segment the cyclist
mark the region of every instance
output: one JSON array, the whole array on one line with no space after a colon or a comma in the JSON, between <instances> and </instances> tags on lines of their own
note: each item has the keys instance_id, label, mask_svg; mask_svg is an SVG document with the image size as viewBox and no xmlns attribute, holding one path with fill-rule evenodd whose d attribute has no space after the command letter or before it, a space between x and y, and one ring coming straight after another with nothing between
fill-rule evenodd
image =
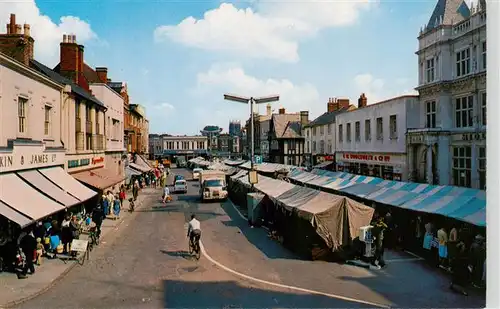
<instances>
[{"instance_id":1,"label":"cyclist","mask_svg":"<svg viewBox=\"0 0 500 309\"><path fill-rule=\"evenodd\" d=\"M188 232L187 237L191 238L190 239L190 243L194 246L194 240L199 241L201 237L201 225L199 221L196 218L195 214L191 214L191 220L188 224Z\"/></svg>"}]
</instances>

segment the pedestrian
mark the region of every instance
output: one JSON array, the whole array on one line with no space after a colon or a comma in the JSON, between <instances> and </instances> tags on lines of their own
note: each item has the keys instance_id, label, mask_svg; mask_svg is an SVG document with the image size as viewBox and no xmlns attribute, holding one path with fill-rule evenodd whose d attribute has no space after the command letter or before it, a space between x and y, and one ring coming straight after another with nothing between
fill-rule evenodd
<instances>
[{"instance_id":1,"label":"pedestrian","mask_svg":"<svg viewBox=\"0 0 500 309\"><path fill-rule=\"evenodd\" d=\"M431 254L432 248L431 244L433 239L432 229L433 229L432 223L429 221L424 225L425 231L424 237L423 240L423 249L426 251L425 256L429 259L431 258Z\"/></svg>"},{"instance_id":2,"label":"pedestrian","mask_svg":"<svg viewBox=\"0 0 500 309\"><path fill-rule=\"evenodd\" d=\"M119 219L119 218L121 207L120 201L118 196L118 194L114 200L113 207L113 213L115 217L115 219Z\"/></svg>"},{"instance_id":3,"label":"pedestrian","mask_svg":"<svg viewBox=\"0 0 500 309\"><path fill-rule=\"evenodd\" d=\"M104 218L106 217L109 211L109 206L110 208L109 201L105 195L102 195L101 199L102 207Z\"/></svg>"},{"instance_id":4,"label":"pedestrian","mask_svg":"<svg viewBox=\"0 0 500 309\"><path fill-rule=\"evenodd\" d=\"M70 225L71 218L69 214L66 214L64 219L61 225L61 240L63 244L64 248L64 252L65 254L69 253L70 246L72 238L71 232Z\"/></svg>"},{"instance_id":5,"label":"pedestrian","mask_svg":"<svg viewBox=\"0 0 500 309\"><path fill-rule=\"evenodd\" d=\"M77 215L73 215L71 219L70 225L72 241L75 239L79 239L80 233L80 225L77 219ZM77 253L75 252L71 252L73 255Z\"/></svg>"},{"instance_id":6,"label":"pedestrian","mask_svg":"<svg viewBox=\"0 0 500 309\"><path fill-rule=\"evenodd\" d=\"M472 285L477 288L482 287L482 281L484 264L486 257L486 246L485 239L482 235L478 234L475 237L470 249L470 260L469 264L472 269Z\"/></svg>"},{"instance_id":7,"label":"pedestrian","mask_svg":"<svg viewBox=\"0 0 500 309\"><path fill-rule=\"evenodd\" d=\"M37 244L33 231L30 231L21 239L20 246L26 258L25 265L25 267L23 271L23 275L27 275L28 271L32 274L36 273L35 272L34 262L36 261L36 256Z\"/></svg>"},{"instance_id":8,"label":"pedestrian","mask_svg":"<svg viewBox=\"0 0 500 309\"><path fill-rule=\"evenodd\" d=\"M126 194L124 186L122 185L120 189L119 195L120 205L123 205L123 202L126 198Z\"/></svg>"},{"instance_id":9,"label":"pedestrian","mask_svg":"<svg viewBox=\"0 0 500 309\"><path fill-rule=\"evenodd\" d=\"M43 257L45 253L45 249L43 244L42 243L42 239L40 238L36 238L36 263L37 265L41 265L42 263L42 257Z\"/></svg>"},{"instance_id":10,"label":"pedestrian","mask_svg":"<svg viewBox=\"0 0 500 309\"><path fill-rule=\"evenodd\" d=\"M447 248L448 236L447 232L445 228L446 227L442 227L438 230L437 235L439 246L438 244L439 265L442 267L447 267L446 263L448 256Z\"/></svg>"},{"instance_id":11,"label":"pedestrian","mask_svg":"<svg viewBox=\"0 0 500 309\"><path fill-rule=\"evenodd\" d=\"M450 231L448 240L447 244L448 252L448 263L451 268L452 262L452 260L455 258L456 254L456 250L458 242L458 232L457 227L453 226Z\"/></svg>"},{"instance_id":12,"label":"pedestrian","mask_svg":"<svg viewBox=\"0 0 500 309\"><path fill-rule=\"evenodd\" d=\"M457 241L456 248L453 250L457 253L451 262L452 276L452 280L450 284L450 288L454 291L458 292L466 296L468 295L464 288L469 280L469 271L468 266L466 246L462 239Z\"/></svg>"},{"instance_id":13,"label":"pedestrian","mask_svg":"<svg viewBox=\"0 0 500 309\"><path fill-rule=\"evenodd\" d=\"M96 230L98 239L99 238L101 233L101 229L102 223L105 217L104 212L99 202L96 207L93 211L92 214L92 220L96 225Z\"/></svg>"},{"instance_id":14,"label":"pedestrian","mask_svg":"<svg viewBox=\"0 0 500 309\"><path fill-rule=\"evenodd\" d=\"M134 183L132 191L133 191L133 197L134 201L136 201L138 196L139 188L139 182L136 180Z\"/></svg>"},{"instance_id":15,"label":"pedestrian","mask_svg":"<svg viewBox=\"0 0 500 309\"><path fill-rule=\"evenodd\" d=\"M165 205L166 201L170 201L169 191L168 185L167 184L164 188L163 199L162 201Z\"/></svg>"},{"instance_id":16,"label":"pedestrian","mask_svg":"<svg viewBox=\"0 0 500 309\"><path fill-rule=\"evenodd\" d=\"M375 253L373 258L371 264L376 267L381 268L385 267L386 265L384 258L384 233L387 228L387 226L384 221L386 219L382 216L379 216L373 224L372 235L375 241ZM377 264L378 261L378 266Z\"/></svg>"},{"instance_id":17,"label":"pedestrian","mask_svg":"<svg viewBox=\"0 0 500 309\"><path fill-rule=\"evenodd\" d=\"M110 215L111 213L111 208L113 207L114 203L115 196L114 195L112 192L113 191L108 191L107 194L107 198L109 202L109 206L108 213L105 215Z\"/></svg>"}]
</instances>

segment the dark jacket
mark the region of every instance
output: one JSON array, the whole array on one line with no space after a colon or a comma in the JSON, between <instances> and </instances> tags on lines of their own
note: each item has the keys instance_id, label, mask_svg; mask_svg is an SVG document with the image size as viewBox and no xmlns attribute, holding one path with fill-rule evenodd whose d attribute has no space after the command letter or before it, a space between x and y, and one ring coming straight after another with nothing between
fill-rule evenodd
<instances>
[{"instance_id":1,"label":"dark jacket","mask_svg":"<svg viewBox=\"0 0 500 309\"><path fill-rule=\"evenodd\" d=\"M36 240L34 237L29 234L27 234L21 239L20 246L25 255L26 255L27 259L33 259L34 255L34 251L36 250L36 244L37 246Z\"/></svg>"},{"instance_id":2,"label":"dark jacket","mask_svg":"<svg viewBox=\"0 0 500 309\"><path fill-rule=\"evenodd\" d=\"M71 221L70 224L71 233L73 238L77 239L79 237L80 233L79 229L80 227L78 223L73 221Z\"/></svg>"},{"instance_id":3,"label":"dark jacket","mask_svg":"<svg viewBox=\"0 0 500 309\"><path fill-rule=\"evenodd\" d=\"M92 215L92 221L96 223L97 225L101 224L104 219L104 212L102 208L100 207L98 207L94 209Z\"/></svg>"}]
</instances>

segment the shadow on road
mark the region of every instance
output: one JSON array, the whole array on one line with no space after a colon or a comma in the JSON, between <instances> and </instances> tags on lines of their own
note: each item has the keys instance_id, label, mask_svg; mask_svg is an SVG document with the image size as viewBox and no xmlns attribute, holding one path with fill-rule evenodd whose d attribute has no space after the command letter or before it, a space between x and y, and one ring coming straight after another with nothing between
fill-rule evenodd
<instances>
[{"instance_id":1,"label":"shadow on road","mask_svg":"<svg viewBox=\"0 0 500 309\"><path fill-rule=\"evenodd\" d=\"M168 255L172 257L181 257L187 260L195 260L195 257L189 253L190 252L183 250L175 251L171 251L163 250L163 249L159 251L162 253Z\"/></svg>"},{"instance_id":2,"label":"shadow on road","mask_svg":"<svg viewBox=\"0 0 500 309\"><path fill-rule=\"evenodd\" d=\"M369 308L370 306L328 297L320 295L304 294L297 294L244 286L234 281L204 281L200 282L171 280L166 280L163 282L164 292L163 290L164 298L163 307L166 308Z\"/></svg>"}]
</instances>

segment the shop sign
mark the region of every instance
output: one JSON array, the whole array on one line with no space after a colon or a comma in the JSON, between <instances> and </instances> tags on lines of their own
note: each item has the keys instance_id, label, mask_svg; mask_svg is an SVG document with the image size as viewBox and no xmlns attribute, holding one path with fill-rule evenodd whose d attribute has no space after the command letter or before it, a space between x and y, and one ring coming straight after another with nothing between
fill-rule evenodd
<instances>
[{"instance_id":1,"label":"shop sign","mask_svg":"<svg viewBox=\"0 0 500 309\"><path fill-rule=\"evenodd\" d=\"M68 160L68 168L72 168L84 166L90 165L90 159L80 159L78 160Z\"/></svg>"},{"instance_id":2,"label":"shop sign","mask_svg":"<svg viewBox=\"0 0 500 309\"><path fill-rule=\"evenodd\" d=\"M30 146L14 146L13 152L0 154L0 172L6 172L11 171L45 167L49 166L62 165L64 161L64 152L45 152L43 147L38 146L34 147Z\"/></svg>"},{"instance_id":3,"label":"shop sign","mask_svg":"<svg viewBox=\"0 0 500 309\"><path fill-rule=\"evenodd\" d=\"M457 140L466 141L482 141L486 140L486 132L476 132L472 133L464 133L459 135L455 135L455 139Z\"/></svg>"},{"instance_id":4,"label":"shop sign","mask_svg":"<svg viewBox=\"0 0 500 309\"><path fill-rule=\"evenodd\" d=\"M92 158L92 164L94 164L103 163L104 161L104 157L99 157L97 158Z\"/></svg>"},{"instance_id":5,"label":"shop sign","mask_svg":"<svg viewBox=\"0 0 500 309\"><path fill-rule=\"evenodd\" d=\"M400 165L402 166L406 164L406 156L402 154L401 155L397 154L380 154L358 153L336 153L337 162L343 161L345 162L362 163L370 165L388 165L386 164L395 165Z\"/></svg>"},{"instance_id":6,"label":"shop sign","mask_svg":"<svg viewBox=\"0 0 500 309\"><path fill-rule=\"evenodd\" d=\"M380 155L360 154L344 153L343 156L344 159L352 160L365 161L389 162L390 162L392 156L388 155Z\"/></svg>"}]
</instances>

